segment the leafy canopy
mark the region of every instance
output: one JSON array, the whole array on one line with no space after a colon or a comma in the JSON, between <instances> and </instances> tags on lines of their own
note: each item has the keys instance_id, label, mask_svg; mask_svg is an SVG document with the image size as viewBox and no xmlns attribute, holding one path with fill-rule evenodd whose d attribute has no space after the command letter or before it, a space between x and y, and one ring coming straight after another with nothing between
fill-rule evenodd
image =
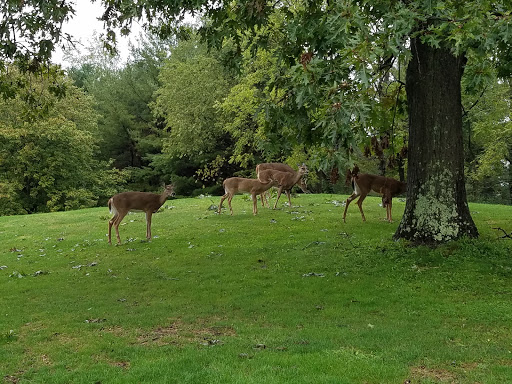
<instances>
[{"instance_id":1,"label":"leafy canopy","mask_svg":"<svg viewBox=\"0 0 512 384\"><path fill-rule=\"evenodd\" d=\"M28 124L23 114L29 108L27 100L20 95L15 98L0 101L0 183L0 213L5 214L12 214L51 211L95 206L98 200L113 193L115 184L123 180L116 171L107 171L108 164L97 160L97 116L92 107L92 100L80 90L68 84L68 92L66 97L51 102L52 106L44 116L34 116ZM31 85L45 98L52 98L44 81L32 81ZM12 81L26 80L26 74L20 74L13 68L11 71Z\"/></svg>"}]
</instances>

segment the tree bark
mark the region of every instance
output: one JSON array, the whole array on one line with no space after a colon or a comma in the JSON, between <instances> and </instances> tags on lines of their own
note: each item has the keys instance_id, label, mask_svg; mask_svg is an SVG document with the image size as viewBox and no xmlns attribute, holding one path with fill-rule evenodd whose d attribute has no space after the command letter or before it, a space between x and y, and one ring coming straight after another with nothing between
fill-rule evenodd
<instances>
[{"instance_id":1,"label":"tree bark","mask_svg":"<svg viewBox=\"0 0 512 384\"><path fill-rule=\"evenodd\" d=\"M509 204L511 204L512 206L512 164L509 163L512 163L512 143L509 143L508 148L508 158L505 159L509 162L508 171L508 178L509 196Z\"/></svg>"},{"instance_id":2,"label":"tree bark","mask_svg":"<svg viewBox=\"0 0 512 384\"><path fill-rule=\"evenodd\" d=\"M417 243L441 243L466 236L477 237L478 231L471 216L467 202L465 186L462 126L461 79L464 70L465 56L456 57L448 49L431 47L421 43L418 38L411 40L412 57L407 69L406 91L408 100L409 116L409 141L407 183L407 200L404 215L394 237L407 239Z\"/></svg>"}]
</instances>

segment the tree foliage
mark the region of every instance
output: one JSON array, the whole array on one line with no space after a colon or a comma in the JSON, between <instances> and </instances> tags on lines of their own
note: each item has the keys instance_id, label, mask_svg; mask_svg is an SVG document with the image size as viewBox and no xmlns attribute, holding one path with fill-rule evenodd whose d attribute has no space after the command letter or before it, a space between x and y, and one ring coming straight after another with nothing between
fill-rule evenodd
<instances>
[{"instance_id":1,"label":"tree foliage","mask_svg":"<svg viewBox=\"0 0 512 384\"><path fill-rule=\"evenodd\" d=\"M512 96L512 90L510 80L502 81L495 79L481 95L476 96L467 95L465 99L468 110L466 114L467 138L469 188L472 198L481 201L486 201L496 203L512 203L512 196L511 192L512 184L512 118L511 114Z\"/></svg>"},{"instance_id":2,"label":"tree foliage","mask_svg":"<svg viewBox=\"0 0 512 384\"><path fill-rule=\"evenodd\" d=\"M94 107L99 117L98 121L100 157L104 160L114 159L113 165L120 169L129 169L131 176L130 183L133 189L147 189L160 188L162 182L170 182L163 175L156 172L150 166L154 155L161 153L163 128L162 122L154 118L150 106L155 100L155 92L161 86L158 77L168 51L170 42L157 39L149 35L139 37L139 46L131 48L132 58L122 66L115 57L108 57L102 48L99 39L93 42L86 55L73 57L72 61L73 65L68 71L75 84L94 97L95 102Z\"/></svg>"},{"instance_id":3,"label":"tree foliage","mask_svg":"<svg viewBox=\"0 0 512 384\"><path fill-rule=\"evenodd\" d=\"M16 82L10 81L13 62L19 72L43 75L50 80L47 85L50 93L58 97L63 97L66 90L61 71L56 67L49 64L53 52L58 44L64 45L72 43L72 37L62 31L62 25L74 15L73 2L64 0L7 0L0 3L0 96L4 98L14 98L18 92L28 93L31 97L26 99L27 104L37 113L46 113L49 107L37 101L37 94L31 94L31 86L24 81Z\"/></svg>"},{"instance_id":4,"label":"tree foliage","mask_svg":"<svg viewBox=\"0 0 512 384\"><path fill-rule=\"evenodd\" d=\"M221 123L218 105L228 93L232 83L228 69L224 67L218 54L208 53L206 47L194 38L182 40L171 50L170 55L162 69L159 78L161 86L155 93L156 99L152 106L153 112L157 119L163 121L162 128L166 133L163 144L162 155L155 157L154 165L160 169L166 168L173 171L173 179L182 178L177 187L177 193L187 192L216 183L227 166L232 148L232 140ZM183 168L175 165L184 163L189 164Z\"/></svg>"},{"instance_id":5,"label":"tree foliage","mask_svg":"<svg viewBox=\"0 0 512 384\"><path fill-rule=\"evenodd\" d=\"M0 175L2 192L0 198L0 211L4 214L43 212L94 206L101 199L113 192L115 183L123 179L117 172L108 171L108 163L96 160L97 150L97 116L92 107L92 100L75 87L68 85L68 92L66 97L53 102L45 117L35 118L28 122L24 118L23 111L27 109L27 101L20 97L0 101ZM32 83L45 98L52 98L43 82ZM13 79L23 81L26 75L18 74Z\"/></svg>"},{"instance_id":6,"label":"tree foliage","mask_svg":"<svg viewBox=\"0 0 512 384\"><path fill-rule=\"evenodd\" d=\"M169 137L165 145L165 151L172 156L197 156L204 152L211 152L225 133L218 123L216 107L216 102L223 99L229 90L229 82L223 67L215 57L207 54L206 49L195 41L191 41L182 42L172 51L169 59L163 68L160 75L161 86L157 92L157 97L153 110L156 115L165 119L165 126L169 133Z\"/></svg>"}]
</instances>

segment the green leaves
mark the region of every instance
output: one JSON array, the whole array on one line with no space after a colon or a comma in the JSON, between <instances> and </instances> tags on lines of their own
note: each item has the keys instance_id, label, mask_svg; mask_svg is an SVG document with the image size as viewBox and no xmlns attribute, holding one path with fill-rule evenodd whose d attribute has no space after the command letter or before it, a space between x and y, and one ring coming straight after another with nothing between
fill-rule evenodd
<instances>
[{"instance_id":1,"label":"green leaves","mask_svg":"<svg viewBox=\"0 0 512 384\"><path fill-rule=\"evenodd\" d=\"M197 46L197 41L183 42L174 51L168 63L163 67L160 77L162 85L157 92L157 97L154 107L154 114L165 119L167 128L170 132L170 139L166 142L165 151L174 156L196 156L213 150L223 133L222 129L216 125L218 119L215 104L225 96L229 88L229 82L220 63L213 57L208 55L202 46Z\"/></svg>"},{"instance_id":2,"label":"green leaves","mask_svg":"<svg viewBox=\"0 0 512 384\"><path fill-rule=\"evenodd\" d=\"M30 79L30 85L39 91L47 112L31 114L27 120L26 112L36 100L33 92L26 97L17 96L6 100L0 100L0 178L4 184L0 196L0 214L12 214L82 208L95 205L99 197L116 181L113 174L106 172L107 164L97 160L97 143L93 135L97 127L97 117L92 108L92 101L80 91L68 84L66 96L58 99L51 95L46 84L41 84L41 79ZM20 76L20 81L29 75ZM16 77L12 75L11 80L15 81Z\"/></svg>"}]
</instances>

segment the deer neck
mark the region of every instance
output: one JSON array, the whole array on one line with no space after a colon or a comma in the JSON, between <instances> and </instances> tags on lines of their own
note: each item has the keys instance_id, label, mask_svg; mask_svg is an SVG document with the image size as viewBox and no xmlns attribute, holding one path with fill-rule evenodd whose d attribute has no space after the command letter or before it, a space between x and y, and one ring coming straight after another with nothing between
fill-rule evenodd
<instances>
[{"instance_id":1,"label":"deer neck","mask_svg":"<svg viewBox=\"0 0 512 384\"><path fill-rule=\"evenodd\" d=\"M162 206L165 202L168 196L167 192L165 190L160 196L159 203L160 201L160 206Z\"/></svg>"},{"instance_id":2,"label":"deer neck","mask_svg":"<svg viewBox=\"0 0 512 384\"><path fill-rule=\"evenodd\" d=\"M295 180L294 184L295 184L301 179L304 174L303 172L298 171L296 174L295 178L294 182Z\"/></svg>"}]
</instances>

